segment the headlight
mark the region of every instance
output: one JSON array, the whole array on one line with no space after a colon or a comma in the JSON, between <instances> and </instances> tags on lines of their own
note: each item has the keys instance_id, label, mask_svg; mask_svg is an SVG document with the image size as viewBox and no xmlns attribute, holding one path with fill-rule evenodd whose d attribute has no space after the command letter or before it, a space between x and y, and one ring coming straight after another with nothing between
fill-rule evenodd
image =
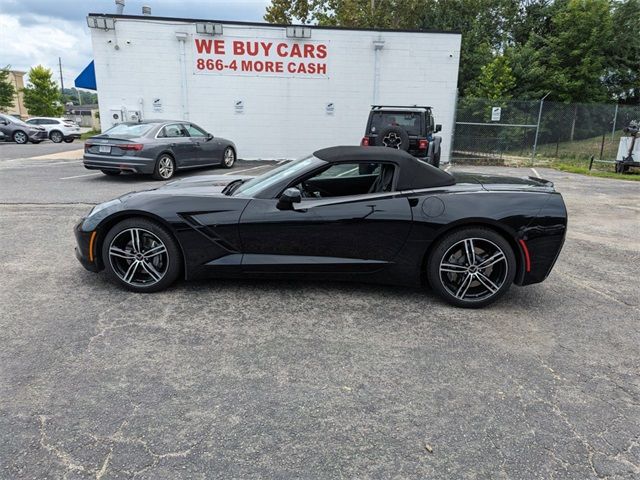
<instances>
[{"instance_id":1,"label":"headlight","mask_svg":"<svg viewBox=\"0 0 640 480\"><path fill-rule=\"evenodd\" d=\"M97 205L92 209L87 217L88 218L94 215L103 210L107 209L113 206L118 205L122 202L118 199L114 199Z\"/></svg>"}]
</instances>

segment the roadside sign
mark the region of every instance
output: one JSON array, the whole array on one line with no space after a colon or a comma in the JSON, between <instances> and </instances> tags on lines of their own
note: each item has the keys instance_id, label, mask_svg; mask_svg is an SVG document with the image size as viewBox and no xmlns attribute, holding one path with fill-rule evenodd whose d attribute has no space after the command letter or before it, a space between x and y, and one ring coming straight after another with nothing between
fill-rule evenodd
<instances>
[{"instance_id":1,"label":"roadside sign","mask_svg":"<svg viewBox=\"0 0 640 480\"><path fill-rule=\"evenodd\" d=\"M491 121L496 121L496 122L501 120L501 107L492 107L491 117Z\"/></svg>"}]
</instances>

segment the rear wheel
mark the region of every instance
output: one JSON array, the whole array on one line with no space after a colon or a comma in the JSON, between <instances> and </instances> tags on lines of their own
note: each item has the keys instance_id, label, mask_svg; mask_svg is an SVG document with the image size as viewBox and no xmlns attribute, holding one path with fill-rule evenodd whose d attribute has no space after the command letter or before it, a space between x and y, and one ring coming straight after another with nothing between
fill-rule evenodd
<instances>
[{"instance_id":1,"label":"rear wheel","mask_svg":"<svg viewBox=\"0 0 640 480\"><path fill-rule=\"evenodd\" d=\"M168 180L172 178L175 172L175 162L172 156L168 154L162 154L158 159L153 173L152 175L154 179L159 180Z\"/></svg>"},{"instance_id":2,"label":"rear wheel","mask_svg":"<svg viewBox=\"0 0 640 480\"><path fill-rule=\"evenodd\" d=\"M22 131L18 130L19 131L14 132L12 136L14 142L18 144L26 144L28 141L28 137L26 133Z\"/></svg>"},{"instance_id":3,"label":"rear wheel","mask_svg":"<svg viewBox=\"0 0 640 480\"><path fill-rule=\"evenodd\" d=\"M101 170L102 173L108 176L115 176L120 175L121 171L115 170Z\"/></svg>"},{"instance_id":4,"label":"rear wheel","mask_svg":"<svg viewBox=\"0 0 640 480\"><path fill-rule=\"evenodd\" d=\"M178 244L164 227L154 222L144 218L130 218L116 224L107 234L102 246L102 257L107 273L117 283L131 291L142 293L150 293L165 289L177 279L181 271L182 259Z\"/></svg>"},{"instance_id":5,"label":"rear wheel","mask_svg":"<svg viewBox=\"0 0 640 480\"><path fill-rule=\"evenodd\" d=\"M516 265L514 252L508 242L496 232L485 228L465 228L452 232L437 243L428 260L427 274L430 285L444 300L453 305L468 308L477 308L485 306L495 301L507 292L515 277Z\"/></svg>"},{"instance_id":6,"label":"rear wheel","mask_svg":"<svg viewBox=\"0 0 640 480\"><path fill-rule=\"evenodd\" d=\"M64 140L64 136L63 135L60 131L55 130L51 132L50 131L49 137L52 142L56 143L60 143Z\"/></svg>"},{"instance_id":7,"label":"rear wheel","mask_svg":"<svg viewBox=\"0 0 640 480\"><path fill-rule=\"evenodd\" d=\"M236 158L235 152L233 148L231 147L227 147L224 152L222 165L226 168L230 168L234 165Z\"/></svg>"}]
</instances>

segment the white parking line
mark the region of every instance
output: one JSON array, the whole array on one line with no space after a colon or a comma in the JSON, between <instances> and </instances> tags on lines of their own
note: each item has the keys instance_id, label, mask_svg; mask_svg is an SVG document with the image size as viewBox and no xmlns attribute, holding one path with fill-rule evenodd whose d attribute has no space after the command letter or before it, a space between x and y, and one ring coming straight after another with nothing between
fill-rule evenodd
<instances>
[{"instance_id":1,"label":"white parking line","mask_svg":"<svg viewBox=\"0 0 640 480\"><path fill-rule=\"evenodd\" d=\"M532 171L537 178L541 178L541 177L535 168L531 168Z\"/></svg>"},{"instance_id":2,"label":"white parking line","mask_svg":"<svg viewBox=\"0 0 640 480\"><path fill-rule=\"evenodd\" d=\"M227 173L223 174L224 175L231 175L239 173L253 170L261 168L271 167L271 165L259 165L261 166L252 167L247 169L239 170L233 170Z\"/></svg>"},{"instance_id":3,"label":"white parking line","mask_svg":"<svg viewBox=\"0 0 640 480\"><path fill-rule=\"evenodd\" d=\"M91 173L79 175L72 176L66 177L62 177L59 179L63 180L72 179L90 176L99 175L102 173L100 172L96 172L98 173Z\"/></svg>"},{"instance_id":4,"label":"white parking line","mask_svg":"<svg viewBox=\"0 0 640 480\"><path fill-rule=\"evenodd\" d=\"M53 163L46 162L27 165L3 166L0 167L0 170L20 169L44 167L62 165L69 165L77 163L82 163L82 161L64 161L62 162L51 162ZM24 159L17 159L20 160L26 160Z\"/></svg>"}]
</instances>

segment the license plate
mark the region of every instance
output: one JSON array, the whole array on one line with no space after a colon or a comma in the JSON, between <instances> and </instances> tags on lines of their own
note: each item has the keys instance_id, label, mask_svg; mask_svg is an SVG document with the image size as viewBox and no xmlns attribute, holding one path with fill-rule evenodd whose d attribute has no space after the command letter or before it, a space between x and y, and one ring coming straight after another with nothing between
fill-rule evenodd
<instances>
[{"instance_id":1,"label":"license plate","mask_svg":"<svg viewBox=\"0 0 640 480\"><path fill-rule=\"evenodd\" d=\"M100 147L99 145L99 153L110 153L111 151L111 146L105 146L101 145Z\"/></svg>"}]
</instances>

